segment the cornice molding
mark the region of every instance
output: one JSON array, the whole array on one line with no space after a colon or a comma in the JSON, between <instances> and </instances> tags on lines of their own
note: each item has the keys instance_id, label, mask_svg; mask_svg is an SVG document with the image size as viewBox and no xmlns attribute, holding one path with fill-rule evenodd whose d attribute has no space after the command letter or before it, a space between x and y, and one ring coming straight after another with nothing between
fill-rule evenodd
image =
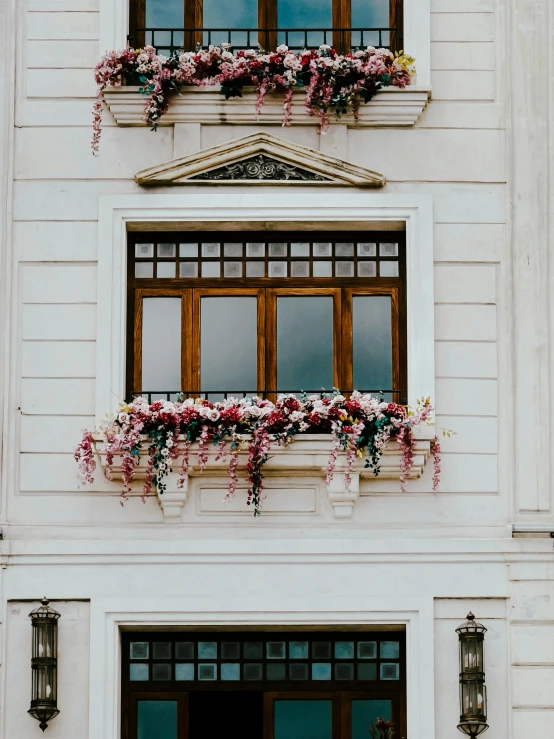
<instances>
[{"instance_id":1,"label":"cornice molding","mask_svg":"<svg viewBox=\"0 0 554 739\"><path fill-rule=\"evenodd\" d=\"M218 184L251 185L275 184L323 186L383 187L387 181L383 175L330 156L319 151L283 139L261 130L254 134L226 142L220 145L137 172L135 179L138 184L150 187L154 186ZM264 166L267 172L264 176Z\"/></svg>"}]
</instances>

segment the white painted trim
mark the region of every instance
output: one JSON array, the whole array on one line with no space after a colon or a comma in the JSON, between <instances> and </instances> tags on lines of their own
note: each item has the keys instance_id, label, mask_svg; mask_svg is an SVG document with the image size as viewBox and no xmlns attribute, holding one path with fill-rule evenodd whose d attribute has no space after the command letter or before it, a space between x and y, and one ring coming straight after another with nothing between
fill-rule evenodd
<instances>
[{"instance_id":1,"label":"white painted trim","mask_svg":"<svg viewBox=\"0 0 554 739\"><path fill-rule=\"evenodd\" d=\"M405 625L407 642L407 732L411 739L435 739L434 722L428 719L435 715L434 700L434 623L433 598L422 598L386 596L364 596L358 594L333 604L337 610L329 610L329 599L317 597L304 600L284 600L281 596L262 603L256 598L225 599L224 603L217 598L170 598L96 599L91 602L90 648L96 659L90 661L89 714L89 739L120 739L120 702L121 664L119 642L120 627L131 626L139 628L149 625L164 626L191 626L200 624L233 625L239 627L247 625L297 625L332 624L377 626L387 624Z\"/></svg>"},{"instance_id":2,"label":"white painted trim","mask_svg":"<svg viewBox=\"0 0 554 739\"><path fill-rule=\"evenodd\" d=\"M298 190L281 188L277 192L258 194L252 191L237 193L237 188L220 186L212 190L205 188L201 194L162 194L106 195L99 198L96 414L97 423L108 412L115 410L124 397L125 384L126 306L126 229L128 223L153 222L225 221L348 222L399 221L406 222L408 373L408 400L413 406L421 396L434 398L434 335L433 216L432 197L422 195L404 195L331 190L299 194Z\"/></svg>"},{"instance_id":3,"label":"white painted trim","mask_svg":"<svg viewBox=\"0 0 554 739\"><path fill-rule=\"evenodd\" d=\"M404 4L404 50L416 59L417 79L417 85L422 88L430 89L431 79L430 37L430 23L431 13L430 0L406 0ZM101 54L114 49L121 49L125 47L128 33L129 16L128 11L129 4L128 0L99 0L99 49Z\"/></svg>"}]
</instances>

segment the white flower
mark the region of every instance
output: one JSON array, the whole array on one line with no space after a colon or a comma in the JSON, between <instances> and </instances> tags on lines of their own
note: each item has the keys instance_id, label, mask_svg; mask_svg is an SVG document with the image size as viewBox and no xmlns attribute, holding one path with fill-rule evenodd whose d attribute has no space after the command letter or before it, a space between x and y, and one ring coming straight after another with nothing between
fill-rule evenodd
<instances>
[{"instance_id":1,"label":"white flower","mask_svg":"<svg viewBox=\"0 0 554 739\"><path fill-rule=\"evenodd\" d=\"M229 43L222 43L221 46L222 49L227 50L231 48L231 44Z\"/></svg>"},{"instance_id":2,"label":"white flower","mask_svg":"<svg viewBox=\"0 0 554 739\"><path fill-rule=\"evenodd\" d=\"M215 408L205 408L203 414L206 419L215 422L220 419L220 414L218 410Z\"/></svg>"},{"instance_id":3,"label":"white flower","mask_svg":"<svg viewBox=\"0 0 554 739\"><path fill-rule=\"evenodd\" d=\"M304 414L300 411L295 411L290 414L289 418L291 422L295 423L296 422L302 421Z\"/></svg>"},{"instance_id":4,"label":"white flower","mask_svg":"<svg viewBox=\"0 0 554 739\"><path fill-rule=\"evenodd\" d=\"M288 50L288 46L284 44L283 44L278 47L277 48L277 53L286 53Z\"/></svg>"},{"instance_id":5,"label":"white flower","mask_svg":"<svg viewBox=\"0 0 554 739\"><path fill-rule=\"evenodd\" d=\"M326 44L321 44L319 48L320 51L327 51L331 49L331 46Z\"/></svg>"}]
</instances>

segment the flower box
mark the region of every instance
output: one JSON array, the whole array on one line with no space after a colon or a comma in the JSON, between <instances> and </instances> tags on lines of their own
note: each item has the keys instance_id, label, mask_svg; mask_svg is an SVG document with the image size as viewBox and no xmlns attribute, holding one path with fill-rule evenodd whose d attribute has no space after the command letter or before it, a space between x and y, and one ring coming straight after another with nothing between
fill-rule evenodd
<instances>
[{"instance_id":1,"label":"flower box","mask_svg":"<svg viewBox=\"0 0 554 739\"><path fill-rule=\"evenodd\" d=\"M260 114L255 111L257 95L254 89L244 90L242 96L226 100L219 92L219 87L202 88L188 87L171 97L168 110L159 122L160 127L183 123L218 124L247 124L282 125L283 113L283 94L268 94ZM372 100L360 106L357 122L351 112L341 116L339 122L351 127L380 127L384 126L405 127L413 126L427 105L430 94L428 89L411 86L403 89L391 87L378 91ZM144 109L148 98L139 93L139 87L131 86L106 87L103 97L118 126L145 126ZM307 116L304 106L305 91L294 90L291 124L316 127L320 125L318 116Z\"/></svg>"},{"instance_id":2,"label":"flower box","mask_svg":"<svg viewBox=\"0 0 554 739\"><path fill-rule=\"evenodd\" d=\"M334 443L331 434L301 434L286 447L272 445L268 461L264 465L265 478L308 476L320 482L325 481L329 458ZM188 473L183 487L179 490L177 483L182 462L182 453L173 462L173 471L168 477L166 491L162 494L156 493L163 511L165 522L180 522L182 510L189 496L189 479L201 476L208 479L228 477L229 457L216 459L217 451L215 447L210 448L207 462L202 472L197 460L199 444L190 445ZM339 451L333 478L326 486L328 497L336 518L350 518L360 493L360 480L370 481L376 479L372 469L365 467L365 457L356 459L350 476L351 480L349 487L345 483L346 452ZM431 455L434 432L430 427L414 428L413 463L407 475L408 479L418 479L423 474L425 466ZM403 452L396 440L389 440L385 446L380 461L378 479L399 480L401 476ZM146 443L140 454L133 478L133 487L140 491L147 472L148 451ZM94 434L94 441L96 456L105 474L108 469L103 434ZM122 481L121 457L116 455L111 466L111 480ZM238 475L243 477L248 455L247 449L238 453ZM184 437L179 437L179 443L184 444Z\"/></svg>"}]
</instances>

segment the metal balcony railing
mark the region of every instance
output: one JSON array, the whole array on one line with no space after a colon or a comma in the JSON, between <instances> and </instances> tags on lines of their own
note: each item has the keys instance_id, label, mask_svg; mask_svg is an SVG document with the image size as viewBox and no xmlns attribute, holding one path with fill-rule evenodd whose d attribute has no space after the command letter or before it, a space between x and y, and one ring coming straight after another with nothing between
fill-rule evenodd
<instances>
[{"instance_id":1,"label":"metal balcony railing","mask_svg":"<svg viewBox=\"0 0 554 739\"><path fill-rule=\"evenodd\" d=\"M273 49L282 44L297 52L306 49L316 49L325 43L340 52L349 51L372 46L397 50L400 46L397 29L391 28L345 28L333 29L325 28L303 29L246 29L200 28L196 29L152 28L138 28L128 36L129 44L136 47L152 46L161 54L169 56L184 50L189 51L202 47L206 48L211 45L218 46L223 43L230 44L233 51L262 48Z\"/></svg>"},{"instance_id":2,"label":"metal balcony railing","mask_svg":"<svg viewBox=\"0 0 554 739\"><path fill-rule=\"evenodd\" d=\"M144 397L151 403L159 400L175 402L191 398L202 398L212 402L221 401L231 398L245 398L255 396L274 400L280 393L293 393L297 395L304 394L309 395L332 396L334 391L327 391L320 388L316 390L266 390L260 391L234 390L186 391L167 390L155 391L135 391L130 394L129 402L139 397ZM375 396L382 394L385 400L392 400L401 403L401 390L379 389L377 390L359 390L365 394L371 394ZM352 390L340 392L346 396L350 395Z\"/></svg>"}]
</instances>

